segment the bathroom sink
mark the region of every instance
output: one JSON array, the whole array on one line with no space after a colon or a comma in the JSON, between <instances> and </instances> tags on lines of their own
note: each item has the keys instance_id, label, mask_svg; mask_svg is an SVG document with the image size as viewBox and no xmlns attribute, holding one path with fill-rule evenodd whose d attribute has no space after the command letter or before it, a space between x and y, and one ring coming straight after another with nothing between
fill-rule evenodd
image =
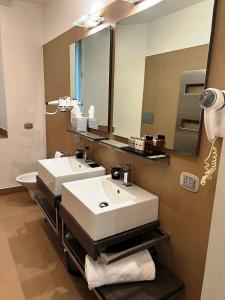
<instances>
[{"instance_id":1,"label":"bathroom sink","mask_svg":"<svg viewBox=\"0 0 225 300\"><path fill-rule=\"evenodd\" d=\"M37 169L38 175L46 185L50 189L54 195L58 196L62 194L62 183L72 181L93 177L105 175L105 168L101 167L102 166L92 168L89 164L85 163L83 160L75 159L77 158L72 156L70 157L57 158L40 160L39 159Z\"/></svg>"},{"instance_id":2,"label":"bathroom sink","mask_svg":"<svg viewBox=\"0 0 225 300\"><path fill-rule=\"evenodd\" d=\"M122 180L113 180L110 175L98 177L72 182L63 183L62 196L62 201L61 203L70 213L94 241L99 240L131 229L157 220L158 218L158 204L159 200L157 196L135 185L127 187L124 186Z\"/></svg>"}]
</instances>

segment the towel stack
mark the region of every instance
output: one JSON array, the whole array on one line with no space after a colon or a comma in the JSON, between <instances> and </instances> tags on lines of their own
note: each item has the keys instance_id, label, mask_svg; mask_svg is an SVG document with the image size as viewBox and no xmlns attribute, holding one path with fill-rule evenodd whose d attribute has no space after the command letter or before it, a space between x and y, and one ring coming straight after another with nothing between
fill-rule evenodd
<instances>
[{"instance_id":1,"label":"towel stack","mask_svg":"<svg viewBox=\"0 0 225 300\"><path fill-rule=\"evenodd\" d=\"M85 260L85 272L89 288L91 290L97 287L110 284L140 281L151 281L155 279L155 275L156 271L154 262L148 250L143 251L139 252L111 264L108 265L104 264L99 258L94 262L87 254Z\"/></svg>"}]
</instances>

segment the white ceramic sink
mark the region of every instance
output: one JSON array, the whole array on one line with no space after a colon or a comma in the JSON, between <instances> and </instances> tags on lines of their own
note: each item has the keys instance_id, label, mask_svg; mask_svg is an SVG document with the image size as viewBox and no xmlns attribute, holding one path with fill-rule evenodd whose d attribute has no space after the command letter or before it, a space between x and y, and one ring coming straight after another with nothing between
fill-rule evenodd
<instances>
[{"instance_id":1,"label":"white ceramic sink","mask_svg":"<svg viewBox=\"0 0 225 300\"><path fill-rule=\"evenodd\" d=\"M159 201L157 196L135 185L126 188L121 180L112 180L110 175L73 182L68 182L63 184L62 197L62 204L83 228L93 240L97 240L149 223L158 219L158 203Z\"/></svg>"},{"instance_id":2,"label":"white ceramic sink","mask_svg":"<svg viewBox=\"0 0 225 300\"><path fill-rule=\"evenodd\" d=\"M79 160L72 156L70 157L57 158L40 160L39 159L37 169L38 175L46 185L50 189L54 195L62 195L62 183L72 181L88 178L105 175L105 168L101 167L102 166L93 168L89 166L86 162L85 164L83 160Z\"/></svg>"}]
</instances>

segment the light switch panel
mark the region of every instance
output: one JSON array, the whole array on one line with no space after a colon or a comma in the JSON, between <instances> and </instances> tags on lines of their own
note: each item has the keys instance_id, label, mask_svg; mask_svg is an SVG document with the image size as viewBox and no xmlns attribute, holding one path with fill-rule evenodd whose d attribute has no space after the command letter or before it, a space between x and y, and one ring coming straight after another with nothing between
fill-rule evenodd
<instances>
[{"instance_id":1,"label":"light switch panel","mask_svg":"<svg viewBox=\"0 0 225 300\"><path fill-rule=\"evenodd\" d=\"M192 192L196 192L195 193L199 191L199 177L196 176L190 173L184 172L182 172L180 178L180 185L185 189Z\"/></svg>"},{"instance_id":2,"label":"light switch panel","mask_svg":"<svg viewBox=\"0 0 225 300\"><path fill-rule=\"evenodd\" d=\"M143 112L142 115L142 123L153 124L154 113L150 112Z\"/></svg>"}]
</instances>

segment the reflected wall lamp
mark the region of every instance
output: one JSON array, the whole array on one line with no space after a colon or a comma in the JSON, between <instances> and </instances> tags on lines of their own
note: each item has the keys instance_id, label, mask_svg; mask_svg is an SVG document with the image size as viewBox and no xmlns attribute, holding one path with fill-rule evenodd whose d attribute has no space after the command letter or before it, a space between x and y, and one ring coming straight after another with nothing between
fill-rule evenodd
<instances>
[{"instance_id":1,"label":"reflected wall lamp","mask_svg":"<svg viewBox=\"0 0 225 300\"><path fill-rule=\"evenodd\" d=\"M93 14L88 14L75 21L73 24L75 26L81 27L88 28L90 29L95 27L99 25L104 21L104 17L100 16L100 14L99 13L95 13Z\"/></svg>"},{"instance_id":2,"label":"reflected wall lamp","mask_svg":"<svg viewBox=\"0 0 225 300\"><path fill-rule=\"evenodd\" d=\"M122 0L133 4L137 4L144 1L145 0Z\"/></svg>"}]
</instances>

